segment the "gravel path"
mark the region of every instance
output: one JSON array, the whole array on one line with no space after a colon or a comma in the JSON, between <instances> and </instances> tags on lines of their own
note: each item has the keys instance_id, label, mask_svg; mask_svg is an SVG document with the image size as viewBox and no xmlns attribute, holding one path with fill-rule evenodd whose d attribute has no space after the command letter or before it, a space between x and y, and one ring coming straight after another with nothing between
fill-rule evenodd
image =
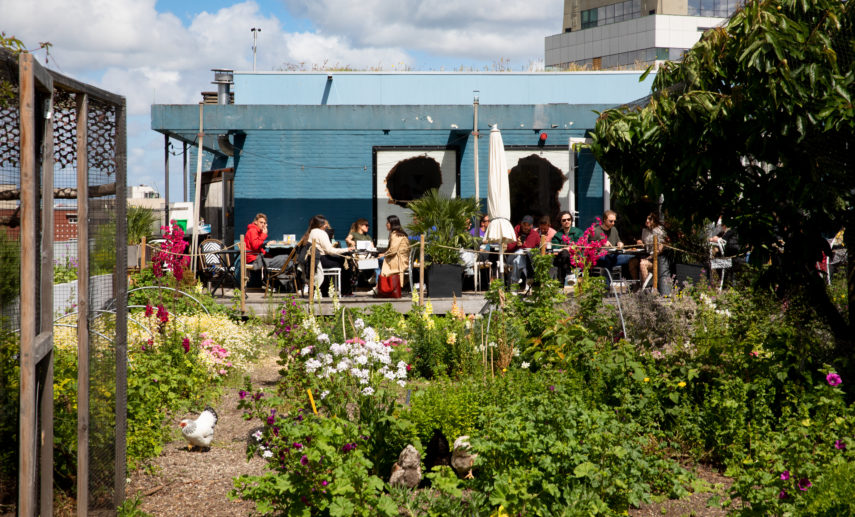
<instances>
[{"instance_id":1,"label":"gravel path","mask_svg":"<svg viewBox=\"0 0 855 517\"><path fill-rule=\"evenodd\" d=\"M165 445L162 454L151 462L153 475L141 469L131 473L126 495L130 499L139 493L142 499L139 509L156 516L191 514L212 517L243 515L258 515L254 511L254 503L229 500L228 493L233 487L232 479L240 474L261 475L264 471L265 462L258 457L246 462L246 439L250 429L257 426L258 422L244 421L238 408L238 389L228 389L215 408L219 417L211 450L204 452L188 452L185 441L181 438ZM251 375L253 386L262 386L269 390L274 387L278 379L277 355L271 350L254 367ZM197 415L179 415L175 420L176 430L179 419Z\"/></svg>"}]
</instances>

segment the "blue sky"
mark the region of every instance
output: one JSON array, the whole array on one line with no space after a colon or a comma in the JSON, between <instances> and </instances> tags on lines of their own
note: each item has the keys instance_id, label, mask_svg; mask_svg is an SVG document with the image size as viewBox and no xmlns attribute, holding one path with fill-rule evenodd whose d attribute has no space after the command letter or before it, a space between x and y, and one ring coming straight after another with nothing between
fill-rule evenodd
<instances>
[{"instance_id":1,"label":"blue sky","mask_svg":"<svg viewBox=\"0 0 855 517\"><path fill-rule=\"evenodd\" d=\"M290 67L349 66L360 70L369 68L426 70L493 69L500 60L504 67L519 71L542 67L544 37L561 31L563 0L471 0L467 2L447 0L115 0L0 0L0 31L16 36L32 49L44 40L52 43L47 66L65 74L125 96L128 104L128 184L148 184L163 190L163 136L150 130L150 104L155 103L196 104L202 91L212 91L210 68L252 69L251 27L262 28L258 42L257 71L281 70ZM184 197L179 172L170 181L171 201ZM182 171L180 157L170 162L171 171ZM45 63L45 51L35 53L40 62Z\"/></svg>"}]
</instances>

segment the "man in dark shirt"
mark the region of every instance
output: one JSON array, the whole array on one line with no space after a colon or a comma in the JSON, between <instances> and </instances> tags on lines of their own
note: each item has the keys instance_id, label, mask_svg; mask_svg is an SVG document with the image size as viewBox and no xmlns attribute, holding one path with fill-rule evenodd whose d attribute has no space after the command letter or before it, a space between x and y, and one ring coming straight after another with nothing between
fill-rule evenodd
<instances>
[{"instance_id":1,"label":"man in dark shirt","mask_svg":"<svg viewBox=\"0 0 855 517\"><path fill-rule=\"evenodd\" d=\"M612 210L605 210L601 223L594 228L594 239L597 240L607 239L607 245L618 250L623 249L623 244L620 238L619 233L615 225L617 216L616 212ZM598 260L595 266L611 269L617 266L623 266L629 263L632 258L631 255L625 254L609 253ZM608 275L606 278L608 284Z\"/></svg>"},{"instance_id":2,"label":"man in dark shirt","mask_svg":"<svg viewBox=\"0 0 855 517\"><path fill-rule=\"evenodd\" d=\"M558 279L567 284L569 280L568 277L572 271L573 267L570 261L570 255L567 247L573 245L584 234L580 228L573 226L573 215L568 211L562 211L559 215L560 228L555 234L552 239L552 246L554 257L553 264L558 270Z\"/></svg>"}]
</instances>

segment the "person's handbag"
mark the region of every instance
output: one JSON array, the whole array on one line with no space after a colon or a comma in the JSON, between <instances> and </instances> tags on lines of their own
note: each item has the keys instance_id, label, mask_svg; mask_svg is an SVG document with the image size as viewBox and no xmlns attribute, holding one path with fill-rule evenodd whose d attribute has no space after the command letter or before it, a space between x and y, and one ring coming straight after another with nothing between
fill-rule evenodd
<instances>
[{"instance_id":1,"label":"person's handbag","mask_svg":"<svg viewBox=\"0 0 855 517\"><path fill-rule=\"evenodd\" d=\"M377 291L377 297L382 298L402 298L400 275L395 274L390 276L380 276Z\"/></svg>"}]
</instances>

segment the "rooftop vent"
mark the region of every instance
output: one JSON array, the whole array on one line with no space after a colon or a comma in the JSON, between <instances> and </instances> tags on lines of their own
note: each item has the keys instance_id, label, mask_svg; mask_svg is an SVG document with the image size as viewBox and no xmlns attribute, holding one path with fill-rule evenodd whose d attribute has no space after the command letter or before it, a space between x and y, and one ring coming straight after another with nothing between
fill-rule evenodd
<instances>
[{"instance_id":1,"label":"rooftop vent","mask_svg":"<svg viewBox=\"0 0 855 517\"><path fill-rule=\"evenodd\" d=\"M231 86L233 83L233 70L227 69L211 69L214 73L214 79L213 84L217 84L218 89L217 94L217 103L223 105L233 103L233 97L230 91ZM203 100L206 94L203 91Z\"/></svg>"}]
</instances>

